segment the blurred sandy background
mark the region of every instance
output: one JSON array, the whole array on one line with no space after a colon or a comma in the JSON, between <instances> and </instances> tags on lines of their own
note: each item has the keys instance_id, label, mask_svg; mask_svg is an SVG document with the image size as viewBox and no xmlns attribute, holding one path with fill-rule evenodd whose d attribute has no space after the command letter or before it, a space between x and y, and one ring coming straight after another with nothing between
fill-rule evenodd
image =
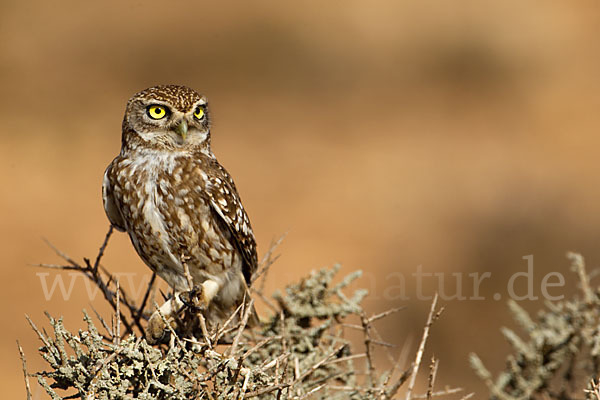
<instances>
[{"instance_id":1,"label":"blurred sandy background","mask_svg":"<svg viewBox=\"0 0 600 400\"><path fill-rule=\"evenodd\" d=\"M384 338L399 345L412 338L411 355L421 334L429 302L416 300L413 274L420 264L425 272L465 273L490 271L493 277L481 285L486 301L445 301L446 312L434 328L428 352L442 358L437 382L486 393L468 366L467 353L477 351L492 371L500 371L507 348L497 328L511 322L504 300L492 301L492 293L504 293L508 276L527 267L523 255L534 254L536 291L545 272L561 271L573 288L564 253L568 250L582 251L593 268L600 258L597 242L600 227L598 169L600 114L600 14L596 1L354 1L246 2L154 1L60 2L3 0L0 6L0 123L2 283L1 384L4 398L25 398L15 339L22 341L32 370L44 366L36 352L38 342L24 319L25 313L44 326L43 309L66 318L68 328L81 327L81 307L102 307L100 296L90 303L82 280L77 280L68 302L56 294L46 302L36 269L26 264L59 261L40 239L44 236L75 258L94 257L108 226L101 203L100 189L103 170L120 149L120 123L126 101L135 92L158 83L182 83L205 93L212 103L214 151L234 177L252 221L262 255L270 241L289 231L269 279L268 292L317 268L341 262L346 273L361 268L369 275L362 281L374 294L365 304L372 313L403 304L408 308L379 326ZM148 274L124 234L117 234L109 247L103 264L112 271ZM394 298L385 277L405 275L407 302ZM526 302L527 309L536 309L541 302ZM464 292L469 296L471 281L464 281ZM432 295L435 285L427 284L425 292ZM448 280L447 293L453 293L453 282Z\"/></svg>"}]
</instances>

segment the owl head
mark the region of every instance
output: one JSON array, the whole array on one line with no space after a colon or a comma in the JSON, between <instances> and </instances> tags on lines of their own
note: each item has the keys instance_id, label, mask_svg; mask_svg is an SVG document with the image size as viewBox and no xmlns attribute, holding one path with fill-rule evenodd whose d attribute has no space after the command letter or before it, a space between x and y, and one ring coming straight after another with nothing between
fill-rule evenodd
<instances>
[{"instance_id":1,"label":"owl head","mask_svg":"<svg viewBox=\"0 0 600 400\"><path fill-rule=\"evenodd\" d=\"M210 153L210 125L206 98L188 87L175 85L162 85L148 88L136 94L128 101L123 122L123 147L128 149L143 148L153 148L175 150L202 150Z\"/></svg>"}]
</instances>

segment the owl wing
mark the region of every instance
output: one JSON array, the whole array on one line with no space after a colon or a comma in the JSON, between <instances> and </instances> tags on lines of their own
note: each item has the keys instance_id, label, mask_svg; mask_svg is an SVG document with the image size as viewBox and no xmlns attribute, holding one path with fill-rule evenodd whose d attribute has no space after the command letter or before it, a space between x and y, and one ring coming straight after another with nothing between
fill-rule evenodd
<instances>
[{"instance_id":1,"label":"owl wing","mask_svg":"<svg viewBox=\"0 0 600 400\"><path fill-rule=\"evenodd\" d=\"M242 272L247 283L250 284L252 276L256 270L258 264L257 257L256 244L252 228L248 217L243 207L235 185L232 179L226 170L214 160L210 160L212 175L203 177L205 182L205 190L212 208L224 222L231 233L234 244L242 256L245 262L243 263Z\"/></svg>"},{"instance_id":2,"label":"owl wing","mask_svg":"<svg viewBox=\"0 0 600 400\"><path fill-rule=\"evenodd\" d=\"M111 224L118 230L124 232L126 229L125 223L114 199L112 185L109 178L110 171L112 167L112 162L107 168L104 175L103 182L102 191L103 199L103 203L106 214Z\"/></svg>"}]
</instances>

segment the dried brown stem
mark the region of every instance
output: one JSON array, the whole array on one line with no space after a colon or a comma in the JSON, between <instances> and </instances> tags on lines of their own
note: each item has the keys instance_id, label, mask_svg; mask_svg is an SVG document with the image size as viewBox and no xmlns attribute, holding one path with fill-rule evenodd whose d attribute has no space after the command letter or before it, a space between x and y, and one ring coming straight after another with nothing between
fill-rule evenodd
<instances>
[{"instance_id":1,"label":"dried brown stem","mask_svg":"<svg viewBox=\"0 0 600 400\"><path fill-rule=\"evenodd\" d=\"M279 237L276 241L272 241L267 252L265 254L259 264L259 268L252 278L251 285L263 275L259 288L256 290L260 293L263 293L265 281L270 267L279 257L279 256L272 257L275 250L282 242L287 235L287 233L285 233Z\"/></svg>"},{"instance_id":2,"label":"dried brown stem","mask_svg":"<svg viewBox=\"0 0 600 400\"><path fill-rule=\"evenodd\" d=\"M143 316L143 313L146 308L149 297L156 279L156 272L153 272L151 278L149 282L143 298L140 306L137 311L137 312L134 317L134 321L136 325L139 325L140 318Z\"/></svg>"},{"instance_id":3,"label":"dried brown stem","mask_svg":"<svg viewBox=\"0 0 600 400\"><path fill-rule=\"evenodd\" d=\"M29 375L27 371L26 359L22 348L18 340L17 339L17 344L20 356L22 362L22 366L25 384L26 388L27 400L31 400L32 399L32 395L30 386L29 381Z\"/></svg>"},{"instance_id":4,"label":"dried brown stem","mask_svg":"<svg viewBox=\"0 0 600 400\"><path fill-rule=\"evenodd\" d=\"M438 366L440 361L434 358L436 357L432 357L430 365L430 371L428 379L428 386L426 394L426 399L431 400L433 396L433 390L437 373Z\"/></svg>"},{"instance_id":5,"label":"dried brown stem","mask_svg":"<svg viewBox=\"0 0 600 400\"><path fill-rule=\"evenodd\" d=\"M376 383L375 373L375 369L371 347L371 344L373 340L371 337L371 330L370 319L365 316L367 315L363 312L361 315L362 328L364 332L364 343L366 356L367 368L370 386Z\"/></svg>"},{"instance_id":6,"label":"dried brown stem","mask_svg":"<svg viewBox=\"0 0 600 400\"><path fill-rule=\"evenodd\" d=\"M244 330L248 322L249 317L252 312L253 308L254 301L255 300L251 299L246 307L244 314L237 333L229 350L229 355L234 355ZM245 299L244 301L242 304L245 304Z\"/></svg>"},{"instance_id":7,"label":"dried brown stem","mask_svg":"<svg viewBox=\"0 0 600 400\"><path fill-rule=\"evenodd\" d=\"M94 273L97 273L98 268L100 264L101 259L104 254L104 253L114 229L112 225L110 225L108 231L96 257L93 267Z\"/></svg>"},{"instance_id":8,"label":"dried brown stem","mask_svg":"<svg viewBox=\"0 0 600 400\"><path fill-rule=\"evenodd\" d=\"M430 329L434 321L438 318L440 314L443 309L437 312L435 311L437 306L438 294L436 293L432 302L430 310L426 324L424 330L421 342L416 355L415 361L413 367L412 373L406 395L406 400L410 400L412 395L413 390L425 347L429 334Z\"/></svg>"},{"instance_id":9,"label":"dried brown stem","mask_svg":"<svg viewBox=\"0 0 600 400\"><path fill-rule=\"evenodd\" d=\"M119 309L120 318L121 322L126 329L126 333L133 333L133 327L136 326L140 333L144 331L140 321L146 302L143 303L143 307L139 309L130 301L125 293L122 289L111 290L109 285L117 280L100 264L102 258L109 243L109 240L113 232L113 227L110 226L93 264L92 264L88 258L84 258L84 265L77 262L67 254L59 249L47 240L44 239L48 246L54 250L56 254L68 263L68 265L40 264L38 266L55 269L64 270L75 270L80 272L94 283L101 291L106 301L110 304L115 312L117 308L116 301L116 292L120 290L121 296L120 301L128 308L133 320L131 322ZM145 297L146 298L151 288L150 284ZM107 276L106 280L103 278L101 272Z\"/></svg>"}]
</instances>

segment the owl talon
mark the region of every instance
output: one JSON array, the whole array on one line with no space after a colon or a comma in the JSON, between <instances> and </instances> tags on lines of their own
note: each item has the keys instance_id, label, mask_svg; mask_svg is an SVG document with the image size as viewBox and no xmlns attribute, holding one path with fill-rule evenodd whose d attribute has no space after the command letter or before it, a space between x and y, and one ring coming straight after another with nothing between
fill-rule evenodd
<instances>
[{"instance_id":1,"label":"owl talon","mask_svg":"<svg viewBox=\"0 0 600 400\"><path fill-rule=\"evenodd\" d=\"M175 318L180 311L184 306L180 297L177 295L167 301L160 307L160 311L156 310L151 316L145 329L145 335L146 339L149 344L155 344L161 342L164 338L168 328L165 323L165 319L172 327L175 323Z\"/></svg>"},{"instance_id":2,"label":"owl talon","mask_svg":"<svg viewBox=\"0 0 600 400\"><path fill-rule=\"evenodd\" d=\"M190 309L194 312L200 312L206 309L206 305L203 301L203 286L195 286L192 290L185 292L180 293L179 297L181 302Z\"/></svg>"},{"instance_id":3,"label":"owl talon","mask_svg":"<svg viewBox=\"0 0 600 400\"><path fill-rule=\"evenodd\" d=\"M150 318L146 326L145 331L145 337L147 342L152 345L161 342L165 335L168 330L166 325L163 319L158 312L154 312Z\"/></svg>"}]
</instances>

